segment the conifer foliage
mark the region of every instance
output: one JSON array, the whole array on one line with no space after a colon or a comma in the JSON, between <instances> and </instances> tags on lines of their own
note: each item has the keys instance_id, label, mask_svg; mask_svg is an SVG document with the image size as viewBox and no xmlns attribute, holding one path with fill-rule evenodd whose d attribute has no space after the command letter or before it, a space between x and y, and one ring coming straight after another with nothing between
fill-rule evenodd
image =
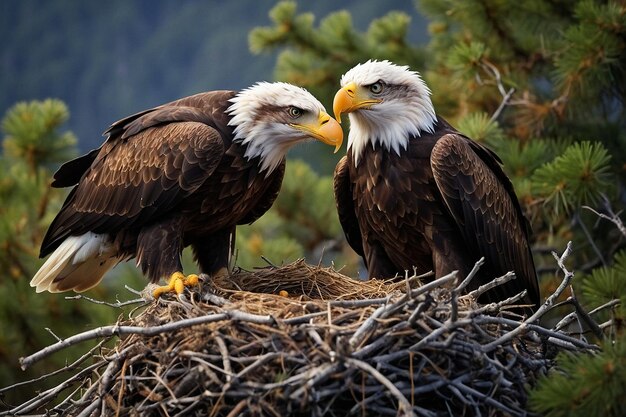
<instances>
[{"instance_id":1,"label":"conifer foliage","mask_svg":"<svg viewBox=\"0 0 626 417\"><path fill-rule=\"evenodd\" d=\"M65 191L49 188L51 169L74 155L76 140L72 132L60 130L70 115L63 101L46 100L19 103L8 110L2 121L3 151L0 155L0 254L0 268L2 272L0 282L0 320L2 327L0 334L0 380L5 386L58 368L67 362L67 356L54 357L45 367L26 372L20 370L18 358L26 353L40 348L54 341L54 336L44 331L45 327L62 337L88 324L110 322L115 320L116 312L93 304L67 301L59 294L37 294L28 284L41 262L38 258L38 249L47 227L63 201ZM19 389L0 393L0 400L10 403L18 401L23 393ZM69 353L70 358L77 352Z\"/></svg>"},{"instance_id":2,"label":"conifer foliage","mask_svg":"<svg viewBox=\"0 0 626 417\"><path fill-rule=\"evenodd\" d=\"M351 15L346 11L340 11L329 15L321 20L318 27L315 27L315 16L311 13L298 14L296 2L281 2L268 13L274 26L256 28L248 35L251 51L257 53L280 48L281 52L278 57L275 72L278 79L306 87L324 103L332 102L333 95L338 83L338 76L351 67L354 63L376 58L385 58L407 63L414 67L422 68L424 63L423 52L405 41L411 17L399 12L391 12L384 16L373 21L365 33L353 29Z\"/></svg>"},{"instance_id":3,"label":"conifer foliage","mask_svg":"<svg viewBox=\"0 0 626 417\"><path fill-rule=\"evenodd\" d=\"M28 170L33 174L40 168L49 168L54 165L63 162L73 155L76 139L71 132L58 133L57 128L67 121L69 117L69 112L65 104L59 100L53 99L48 99L43 101L21 102L8 111L2 122L2 129L5 134L3 145L6 156L26 162Z\"/></svg>"},{"instance_id":4,"label":"conifer foliage","mask_svg":"<svg viewBox=\"0 0 626 417\"><path fill-rule=\"evenodd\" d=\"M366 59L388 59L421 72L432 91L436 111L464 133L494 149L501 158L534 230L534 252L544 294L554 287L555 265L549 252L573 240L574 254L569 261L578 276L572 294L580 298L564 300L564 304L582 303L589 308L612 302L615 297L626 302L623 246L626 236L619 215L624 202L626 151L626 7L623 2L583 0L569 2L468 0L462 1L419 0L418 7L429 19L430 42L425 46L412 45L405 40L411 17L393 12L372 22L366 33L353 28L349 13L340 11L321 18L317 26L312 14L298 14L295 2L281 2L269 12L273 26L257 29L250 34L251 49L258 53L280 48L275 75L280 79L305 85L329 103L343 72ZM534 409L549 416L574 415L625 415L620 395L626 388L623 376L626 372L625 335L618 324L624 321L624 308L614 308L607 314L603 337L597 341L606 349L595 357L560 356L560 370L545 378L532 395Z\"/></svg>"},{"instance_id":5,"label":"conifer foliage","mask_svg":"<svg viewBox=\"0 0 626 417\"><path fill-rule=\"evenodd\" d=\"M557 366L530 391L530 409L548 416L625 416L622 393L626 391L626 336L622 330L626 314L626 230L619 216L625 201L626 155L626 5L618 1L580 0L565 2L494 0L420 0L417 7L429 18L430 43L416 46L406 39L412 23L409 15L394 11L374 20L364 32L354 28L350 13L341 10L319 19L309 13L299 13L295 1L279 2L270 12L270 26L257 28L250 33L250 49L256 53L278 50L275 78L308 88L329 108L341 74L358 63L371 59L388 59L421 72L431 89L436 111L464 133L494 149L500 156L534 230L533 248L544 296L555 286L556 267L550 250L561 252L568 241L573 241L574 253L568 258L569 268L577 272L570 298L561 301L567 307L582 305L585 310L605 306L597 315L605 321L603 326L587 329L571 329L573 333L582 331L603 349L594 356L563 354L556 358ZM89 323L113 323L115 309L64 300L64 294L36 294L27 284L39 265L37 249L49 222L62 204L66 192L48 187L52 170L75 153L75 137L60 128L70 115L64 104L56 99L16 104L2 120L3 147L0 162L0 263L3 273L0 283L0 321L5 325L0 334L0 380L7 385L30 377L18 370L17 357L51 343L55 336L41 331L48 326L62 338ZM276 265L306 255L309 262L331 261L355 278L359 269L357 256L347 247L338 222L332 195L332 168L320 175L301 162L289 161L282 190L273 208L254 225L238 229L236 264L248 268L259 265L261 256ZM63 355L32 371L36 376L60 367L68 360ZM313 150L308 154L323 170L335 164L331 157ZM0 392L0 401L16 402L21 392ZM104 285L91 291L110 291L96 298L112 299L111 289Z\"/></svg>"}]
</instances>

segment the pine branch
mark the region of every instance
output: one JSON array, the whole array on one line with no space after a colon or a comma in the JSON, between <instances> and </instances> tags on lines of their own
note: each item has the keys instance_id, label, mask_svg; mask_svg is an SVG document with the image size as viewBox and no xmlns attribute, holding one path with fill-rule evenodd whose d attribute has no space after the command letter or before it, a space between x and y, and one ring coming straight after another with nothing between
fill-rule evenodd
<instances>
[{"instance_id":1,"label":"pine branch","mask_svg":"<svg viewBox=\"0 0 626 417\"><path fill-rule=\"evenodd\" d=\"M485 59L481 59L480 64L481 68L493 78L499 92L502 97L502 99L498 107L491 116L489 120L490 123L496 122L500 115L506 106L510 104L511 98L516 90L512 87L508 90L504 87L501 76L500 72L497 67ZM477 73L477 80L481 81L480 77Z\"/></svg>"}]
</instances>

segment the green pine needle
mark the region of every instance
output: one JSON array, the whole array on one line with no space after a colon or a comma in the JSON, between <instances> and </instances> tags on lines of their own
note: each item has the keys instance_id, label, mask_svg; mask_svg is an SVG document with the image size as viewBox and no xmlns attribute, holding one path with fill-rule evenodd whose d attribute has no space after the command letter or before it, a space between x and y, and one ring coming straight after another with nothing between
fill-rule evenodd
<instances>
[{"instance_id":1,"label":"green pine needle","mask_svg":"<svg viewBox=\"0 0 626 417\"><path fill-rule=\"evenodd\" d=\"M611 186L612 176L610 169L610 156L602 143L585 141L569 146L561 156L537 169L532 177L533 187L536 193L544 199L545 204L551 208L556 216L564 212L571 212L574 208L583 205L595 205L603 194L607 192Z\"/></svg>"},{"instance_id":2,"label":"green pine needle","mask_svg":"<svg viewBox=\"0 0 626 417\"><path fill-rule=\"evenodd\" d=\"M459 74L462 74L467 77L474 77L482 59L483 59L486 53L486 45L480 42L475 41L468 43L460 43L456 45L450 53L447 60L447 67L453 70Z\"/></svg>"},{"instance_id":3,"label":"green pine needle","mask_svg":"<svg viewBox=\"0 0 626 417\"><path fill-rule=\"evenodd\" d=\"M591 416L622 417L626 414L626 402L623 397L626 390L626 340L622 339L613 344L606 343L603 351L595 355L560 354L557 358L559 372L553 370L548 376L541 379L535 389L531 392L530 403L532 409L545 417L587 417Z\"/></svg>"},{"instance_id":4,"label":"green pine needle","mask_svg":"<svg viewBox=\"0 0 626 417\"><path fill-rule=\"evenodd\" d=\"M626 251L622 251L614 256L614 265L610 267L595 268L590 275L584 278L582 286L584 298L594 305L600 305L615 299L623 298L626 301Z\"/></svg>"},{"instance_id":5,"label":"green pine needle","mask_svg":"<svg viewBox=\"0 0 626 417\"><path fill-rule=\"evenodd\" d=\"M458 121L458 127L459 131L462 132L476 141L490 143L497 143L504 139L504 133L497 122L491 120L489 115L485 112L475 112L467 115Z\"/></svg>"},{"instance_id":6,"label":"green pine needle","mask_svg":"<svg viewBox=\"0 0 626 417\"><path fill-rule=\"evenodd\" d=\"M62 101L55 99L49 99L42 101L20 102L9 109L1 123L2 130L5 135L3 146L6 156L26 162L33 174L41 167L55 165L68 159L74 155L74 146L77 142L75 136L71 132L59 133L57 129L69 119L69 112L66 106Z\"/></svg>"}]
</instances>

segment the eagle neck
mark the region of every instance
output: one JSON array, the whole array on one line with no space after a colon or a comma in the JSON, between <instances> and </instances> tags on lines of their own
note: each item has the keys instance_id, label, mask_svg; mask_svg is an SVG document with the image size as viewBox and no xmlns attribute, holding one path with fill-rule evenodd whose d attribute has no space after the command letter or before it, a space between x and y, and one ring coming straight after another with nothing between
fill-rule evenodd
<instances>
[{"instance_id":1,"label":"eagle neck","mask_svg":"<svg viewBox=\"0 0 626 417\"><path fill-rule=\"evenodd\" d=\"M371 146L374 150L378 147L384 150L400 155L402 151L406 150L410 140L418 140L422 135L434 133L438 119L431 107L415 106L404 112L400 111L393 113L395 118L391 119L385 113L367 110L349 113L350 125L347 148L352 152L354 165L357 166L367 146Z\"/></svg>"},{"instance_id":2,"label":"eagle neck","mask_svg":"<svg viewBox=\"0 0 626 417\"><path fill-rule=\"evenodd\" d=\"M239 147L243 157L248 161L259 165L259 172L263 173L267 179L278 167L285 162L286 155L291 147L298 142L298 138L289 139L290 132L289 127L276 124L245 121L239 125L229 124L234 127L232 142L233 144Z\"/></svg>"}]
</instances>

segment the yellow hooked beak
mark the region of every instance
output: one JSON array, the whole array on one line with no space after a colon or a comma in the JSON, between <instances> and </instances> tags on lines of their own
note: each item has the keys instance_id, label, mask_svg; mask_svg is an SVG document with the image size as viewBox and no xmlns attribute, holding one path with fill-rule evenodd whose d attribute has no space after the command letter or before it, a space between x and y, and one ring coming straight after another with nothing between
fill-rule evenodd
<instances>
[{"instance_id":1,"label":"yellow hooked beak","mask_svg":"<svg viewBox=\"0 0 626 417\"><path fill-rule=\"evenodd\" d=\"M306 124L292 124L292 126L305 132L324 143L335 147L334 153L336 153L341 147L343 140L343 131L339 123L328 114L323 111L319 114L317 122Z\"/></svg>"},{"instance_id":2,"label":"yellow hooked beak","mask_svg":"<svg viewBox=\"0 0 626 417\"><path fill-rule=\"evenodd\" d=\"M347 113L364 108L369 108L373 105L381 102L383 100L377 99L372 99L368 94L366 90L357 86L353 81L337 91L337 92L334 98L333 105L333 109L336 120L341 123L341 113Z\"/></svg>"}]
</instances>

